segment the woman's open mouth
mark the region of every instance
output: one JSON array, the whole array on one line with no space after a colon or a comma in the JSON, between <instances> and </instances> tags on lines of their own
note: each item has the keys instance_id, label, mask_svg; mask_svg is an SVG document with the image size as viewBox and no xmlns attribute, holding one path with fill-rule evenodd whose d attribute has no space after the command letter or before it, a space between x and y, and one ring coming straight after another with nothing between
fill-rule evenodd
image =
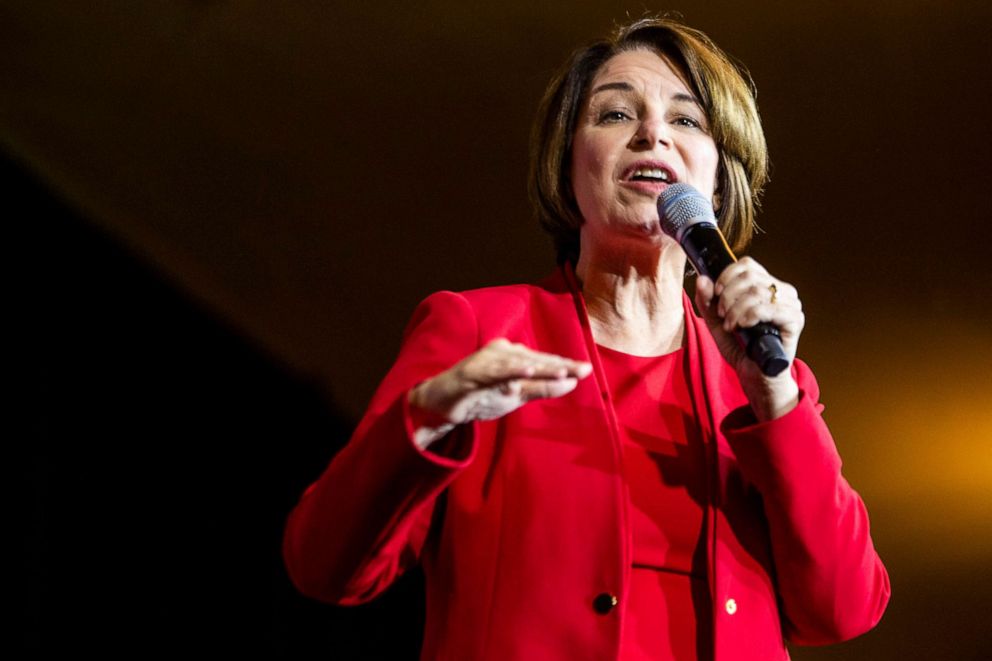
<instances>
[{"instance_id":1,"label":"woman's open mouth","mask_svg":"<svg viewBox=\"0 0 992 661\"><path fill-rule=\"evenodd\" d=\"M634 164L626 169L621 183L626 187L656 196L668 186L678 181L676 175L668 165L662 162L652 161L643 161Z\"/></svg>"}]
</instances>

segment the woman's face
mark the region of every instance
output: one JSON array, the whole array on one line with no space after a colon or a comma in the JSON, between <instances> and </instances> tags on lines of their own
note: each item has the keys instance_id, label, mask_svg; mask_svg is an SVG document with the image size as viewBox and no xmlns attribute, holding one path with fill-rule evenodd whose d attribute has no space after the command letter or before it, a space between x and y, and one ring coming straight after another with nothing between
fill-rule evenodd
<instances>
[{"instance_id":1,"label":"woman's face","mask_svg":"<svg viewBox=\"0 0 992 661\"><path fill-rule=\"evenodd\" d=\"M618 54L606 62L594 77L578 120L572 147L571 183L583 219L582 242L620 236L647 236L662 240L656 205L657 197L669 185L676 182L688 183L709 199L713 197L719 158L716 144L710 135L705 113L688 86L663 58L650 50L635 50Z\"/></svg>"}]
</instances>

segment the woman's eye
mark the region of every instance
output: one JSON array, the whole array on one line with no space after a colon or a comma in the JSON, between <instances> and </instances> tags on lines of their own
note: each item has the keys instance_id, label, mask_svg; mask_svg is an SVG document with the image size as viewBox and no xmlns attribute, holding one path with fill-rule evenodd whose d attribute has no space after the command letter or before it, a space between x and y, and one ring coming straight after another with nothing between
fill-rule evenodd
<instances>
[{"instance_id":1,"label":"woman's eye","mask_svg":"<svg viewBox=\"0 0 992 661\"><path fill-rule=\"evenodd\" d=\"M680 116L675 119L673 123L678 125L687 127L692 128L702 128L701 122L697 120L687 116Z\"/></svg>"},{"instance_id":2,"label":"woman's eye","mask_svg":"<svg viewBox=\"0 0 992 661\"><path fill-rule=\"evenodd\" d=\"M612 123L623 122L632 118L625 111L617 110L610 110L600 114L599 119L600 123Z\"/></svg>"}]
</instances>

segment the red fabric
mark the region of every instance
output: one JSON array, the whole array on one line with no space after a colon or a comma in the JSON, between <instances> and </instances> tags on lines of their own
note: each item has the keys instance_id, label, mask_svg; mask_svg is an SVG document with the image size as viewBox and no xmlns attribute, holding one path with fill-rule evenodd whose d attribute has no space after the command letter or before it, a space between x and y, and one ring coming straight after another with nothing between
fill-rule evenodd
<instances>
[{"instance_id":1,"label":"red fabric","mask_svg":"<svg viewBox=\"0 0 992 661\"><path fill-rule=\"evenodd\" d=\"M699 435L687 382L683 372L683 349L663 356L646 357L634 356L597 346L619 425L618 429L623 449L623 473L630 495L631 507L632 565L660 568L706 578L705 562L692 563L703 534L703 520L706 497L706 474L705 453Z\"/></svg>"},{"instance_id":2,"label":"red fabric","mask_svg":"<svg viewBox=\"0 0 992 661\"><path fill-rule=\"evenodd\" d=\"M630 577L630 585L624 617L620 658L626 661L677 661L712 659L712 638L709 623L711 610L706 580L672 572L633 566Z\"/></svg>"},{"instance_id":3,"label":"red fabric","mask_svg":"<svg viewBox=\"0 0 992 661\"><path fill-rule=\"evenodd\" d=\"M696 422L685 371L684 350L680 349L666 355L646 357L636 356L597 346L618 421L623 450L624 478L629 490L631 507L632 570L621 643L621 657L628 661L694 661L698 658L710 658L705 649L698 655L697 644L710 642L700 639L697 628L702 626L706 632L710 614L706 591L706 565L703 520L706 497L706 472L705 453Z\"/></svg>"},{"instance_id":4,"label":"red fabric","mask_svg":"<svg viewBox=\"0 0 992 661\"><path fill-rule=\"evenodd\" d=\"M303 593L332 603L355 604L373 598L407 567L421 561L427 578L427 606L423 659L617 659L631 575L630 504L621 474L622 458L616 420L583 304L571 273L565 270L539 285L519 285L431 295L415 311L398 357L349 442L289 515L283 552L291 579ZM798 361L794 367L802 397L794 411L770 423L754 424L737 380L686 299L687 345L694 408L709 449L706 540L716 659L787 659L782 638L813 644L844 640L870 629L881 616L889 596L888 577L871 543L865 506L840 474L840 460L820 413L817 384L808 369ZM565 398L532 403L499 420L463 426L455 431L454 457L419 451L413 443L406 396L409 389L499 336L539 349L593 362L596 372ZM618 595L619 606L603 616L591 606L601 592Z\"/></svg>"}]
</instances>

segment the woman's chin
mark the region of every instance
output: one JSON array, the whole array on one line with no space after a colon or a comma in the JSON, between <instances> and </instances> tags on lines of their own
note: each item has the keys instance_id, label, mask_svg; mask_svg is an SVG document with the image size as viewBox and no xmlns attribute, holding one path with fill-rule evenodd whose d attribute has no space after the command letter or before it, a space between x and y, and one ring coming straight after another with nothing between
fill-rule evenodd
<instances>
[{"instance_id":1,"label":"woman's chin","mask_svg":"<svg viewBox=\"0 0 992 661\"><path fill-rule=\"evenodd\" d=\"M654 241L660 240L665 236L660 223L656 214L652 216L646 215L635 218L628 218L616 223L615 227L618 233L631 237L645 238Z\"/></svg>"}]
</instances>

